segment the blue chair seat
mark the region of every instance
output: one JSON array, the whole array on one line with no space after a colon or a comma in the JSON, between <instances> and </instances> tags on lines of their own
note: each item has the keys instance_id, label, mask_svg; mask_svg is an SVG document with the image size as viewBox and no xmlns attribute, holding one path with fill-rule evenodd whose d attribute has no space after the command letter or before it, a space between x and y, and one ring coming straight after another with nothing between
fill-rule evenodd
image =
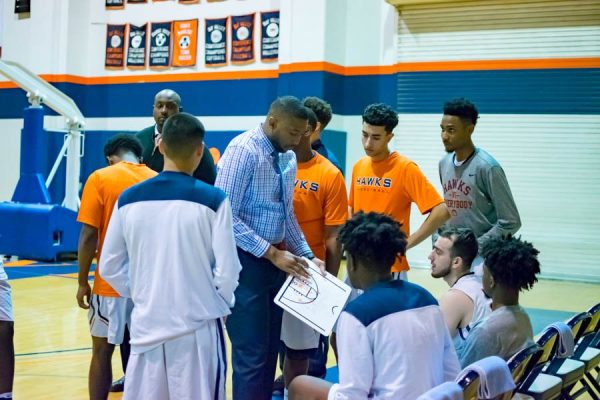
<instances>
[{"instance_id":1,"label":"blue chair seat","mask_svg":"<svg viewBox=\"0 0 600 400\"><path fill-rule=\"evenodd\" d=\"M570 359L564 359L564 360L556 372L551 375L556 376L561 379L563 383L563 387L568 388L578 382L583 376L585 372L585 363L576 360ZM543 372L547 371L546 367Z\"/></svg>"},{"instance_id":2,"label":"blue chair seat","mask_svg":"<svg viewBox=\"0 0 600 400\"><path fill-rule=\"evenodd\" d=\"M521 393L531 397L536 400L553 400L560 397L563 384L562 380L556 376L540 373L526 390Z\"/></svg>"},{"instance_id":3,"label":"blue chair seat","mask_svg":"<svg viewBox=\"0 0 600 400\"><path fill-rule=\"evenodd\" d=\"M589 346L576 360L585 363L585 372L589 372L595 367L600 364L600 349L595 348Z\"/></svg>"}]
</instances>

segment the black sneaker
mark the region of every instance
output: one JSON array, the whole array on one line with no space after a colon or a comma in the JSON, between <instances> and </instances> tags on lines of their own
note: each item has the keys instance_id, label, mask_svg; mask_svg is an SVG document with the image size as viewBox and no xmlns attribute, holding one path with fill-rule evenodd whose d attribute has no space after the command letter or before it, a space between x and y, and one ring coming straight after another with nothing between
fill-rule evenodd
<instances>
[{"instance_id":1,"label":"black sneaker","mask_svg":"<svg viewBox=\"0 0 600 400\"><path fill-rule=\"evenodd\" d=\"M110 390L110 392L122 392L124 391L125 377L124 375L123 377L113 382L112 382Z\"/></svg>"},{"instance_id":2,"label":"black sneaker","mask_svg":"<svg viewBox=\"0 0 600 400\"><path fill-rule=\"evenodd\" d=\"M285 384L283 375L281 375L276 378L274 382L273 387L272 395L276 397L283 397L284 393Z\"/></svg>"}]
</instances>

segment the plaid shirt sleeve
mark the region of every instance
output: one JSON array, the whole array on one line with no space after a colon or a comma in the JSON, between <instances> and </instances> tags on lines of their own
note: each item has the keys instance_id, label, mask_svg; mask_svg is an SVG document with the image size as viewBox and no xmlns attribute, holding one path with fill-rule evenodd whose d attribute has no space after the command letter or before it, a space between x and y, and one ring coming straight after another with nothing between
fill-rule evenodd
<instances>
[{"instance_id":1,"label":"plaid shirt sleeve","mask_svg":"<svg viewBox=\"0 0 600 400\"><path fill-rule=\"evenodd\" d=\"M215 186L221 188L227 195L230 201L232 210L233 228L237 246L259 258L263 256L269 248L270 244L239 218L243 200L251 180L251 172L255 170L256 164L256 156L252 154L249 150L241 146L228 146L219 162L218 167L218 171Z\"/></svg>"}]
</instances>

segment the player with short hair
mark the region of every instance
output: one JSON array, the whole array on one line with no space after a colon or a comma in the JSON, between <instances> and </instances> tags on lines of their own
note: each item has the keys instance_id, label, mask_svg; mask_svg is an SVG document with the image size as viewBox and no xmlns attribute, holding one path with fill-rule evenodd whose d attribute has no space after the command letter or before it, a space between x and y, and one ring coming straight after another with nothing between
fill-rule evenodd
<instances>
[{"instance_id":1,"label":"player with short hair","mask_svg":"<svg viewBox=\"0 0 600 400\"><path fill-rule=\"evenodd\" d=\"M224 192L192 177L203 155L204 128L200 121L190 114L180 113L169 117L165 123L159 148L165 159L164 171L155 177L128 189L119 197L111 219L100 264L101 276L123 296L133 300L131 339L131 354L126 374L124 399L225 399L226 359L222 318L230 313L241 267L235 249L230 204Z\"/></svg>"},{"instance_id":2,"label":"player with short hair","mask_svg":"<svg viewBox=\"0 0 600 400\"><path fill-rule=\"evenodd\" d=\"M472 102L464 98L455 98L444 103L442 120L440 124L442 141L445 149L448 154L439 161L440 180L443 188L445 202L452 217L445 223L448 225L469 228L474 232L481 246L488 238L499 237L517 232L521 225L520 217L505 174L501 166L489 153L473 144L472 136L480 114ZM474 261L473 270L481 276L481 256Z\"/></svg>"},{"instance_id":3,"label":"player with short hair","mask_svg":"<svg viewBox=\"0 0 600 400\"><path fill-rule=\"evenodd\" d=\"M531 323L526 311L519 304L519 291L531 289L537 280L536 275L540 273L540 264L537 257L540 252L530 243L509 235L510 236L490 238L485 242L481 253L484 259L483 270L483 289L487 296L492 298L491 307L493 311L489 315L474 326L459 354L461 365L466 366L485 357L495 355L507 360L519 351L533 343L533 332Z\"/></svg>"},{"instance_id":4,"label":"player with short hair","mask_svg":"<svg viewBox=\"0 0 600 400\"><path fill-rule=\"evenodd\" d=\"M311 149L310 136L304 136L294 150L298 164L293 199L296 216L308 244L314 255L325 262L327 271L336 276L340 267L341 255L341 247L337 239L340 227L348 219L348 207L345 181L340 171L329 161L319 153ZM320 334L292 315L285 311L283 312L281 338L285 346L285 354L283 366L283 372L286 388L296 376L308 373L309 358L315 354L320 342ZM310 110L308 120L311 136L317 128L318 122L314 113Z\"/></svg>"},{"instance_id":5,"label":"player with short hair","mask_svg":"<svg viewBox=\"0 0 600 400\"><path fill-rule=\"evenodd\" d=\"M296 378L290 385L290 399L390 399L394 398L413 399L433 387L446 381L453 380L460 371L459 363L442 314L437 302L427 290L417 285L401 280L392 280L391 267L398 255L403 255L407 245L406 235L397 221L383 214L358 212L341 229L339 239L348 255L348 275L353 286L364 290L363 294L348 304L338 320L339 384L332 384L316 378L305 376Z\"/></svg>"},{"instance_id":6,"label":"player with short hair","mask_svg":"<svg viewBox=\"0 0 600 400\"><path fill-rule=\"evenodd\" d=\"M439 300L440 307L445 319L451 336L458 351L462 346L474 324L486 316L491 312L490 301L484 293L481 278L471 271L471 265L478 253L478 242L473 232L469 228L445 227L438 232L438 237L429 256L431 264L431 275L435 278L442 278L450 288Z\"/></svg>"},{"instance_id":7,"label":"player with short hair","mask_svg":"<svg viewBox=\"0 0 600 400\"><path fill-rule=\"evenodd\" d=\"M303 99L302 101L303 105L313 111L317 119L317 123L316 128L312 131L310 139L312 149L316 151L331 162L337 168L342 171L341 165L333 152L323 143L321 139L323 132L331 120L333 115L331 105L322 99L314 96L310 96Z\"/></svg>"},{"instance_id":8,"label":"player with short hair","mask_svg":"<svg viewBox=\"0 0 600 400\"><path fill-rule=\"evenodd\" d=\"M388 105L380 103L367 106L362 115L362 142L366 155L358 161L353 168L349 202L352 212L363 211L368 212L372 211L386 214L391 216L400 223L407 237L407 249L414 247L435 232L450 216L443 199L414 162L394 151L390 151L389 144L394 136L393 130L398 125L398 117L395 111ZM422 214L428 214L427 218L417 230L411 233L410 228L410 212L412 203L416 204ZM402 276L409 268L406 257L398 257L391 268L396 276Z\"/></svg>"},{"instance_id":9,"label":"player with short hair","mask_svg":"<svg viewBox=\"0 0 600 400\"><path fill-rule=\"evenodd\" d=\"M131 311L131 301L122 297L100 276L98 265L94 273L94 286L91 290L88 280L90 267L94 258L100 259L109 222L117 197L128 188L157 174L140 162L143 147L134 135L122 133L111 137L104 146L104 154L109 166L95 171L90 175L84 187L77 219L82 225L78 246L78 262L79 266L77 300L79 307L89 310L90 331L92 336L92 357L90 365L88 386L90 399L106 399L110 388L112 377L111 360L115 345L123 343L126 327L129 323L129 315Z\"/></svg>"},{"instance_id":10,"label":"player with short hair","mask_svg":"<svg viewBox=\"0 0 600 400\"><path fill-rule=\"evenodd\" d=\"M15 354L14 353L14 319L11 294L12 292L10 284L8 282L8 277L4 269L3 260L0 255L0 362L2 373L0 373L0 399L12 399L12 394L14 375Z\"/></svg>"}]
</instances>

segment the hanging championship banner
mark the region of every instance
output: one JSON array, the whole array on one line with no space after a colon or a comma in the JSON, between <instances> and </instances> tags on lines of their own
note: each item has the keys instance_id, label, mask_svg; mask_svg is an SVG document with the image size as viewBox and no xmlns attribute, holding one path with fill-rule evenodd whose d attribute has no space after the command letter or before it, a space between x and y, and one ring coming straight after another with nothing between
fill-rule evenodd
<instances>
[{"instance_id":1,"label":"hanging championship banner","mask_svg":"<svg viewBox=\"0 0 600 400\"><path fill-rule=\"evenodd\" d=\"M231 19L232 38L231 61L235 64L240 64L249 63L254 61L254 14L239 16L232 16Z\"/></svg>"},{"instance_id":2,"label":"hanging championship banner","mask_svg":"<svg viewBox=\"0 0 600 400\"><path fill-rule=\"evenodd\" d=\"M149 65L151 69L161 69L168 68L170 64L171 46L171 22L160 22L158 23L152 23L150 31L149 58Z\"/></svg>"},{"instance_id":3,"label":"hanging championship banner","mask_svg":"<svg viewBox=\"0 0 600 400\"><path fill-rule=\"evenodd\" d=\"M196 4L200 2L200 0L179 0L179 3L182 4Z\"/></svg>"},{"instance_id":4,"label":"hanging championship banner","mask_svg":"<svg viewBox=\"0 0 600 400\"><path fill-rule=\"evenodd\" d=\"M146 65L146 54L147 24L140 26L129 24L128 34L127 59L126 63L128 68L135 69L143 69Z\"/></svg>"},{"instance_id":5,"label":"hanging championship banner","mask_svg":"<svg viewBox=\"0 0 600 400\"><path fill-rule=\"evenodd\" d=\"M138 4L147 3L147 0L127 0L127 3L132 4Z\"/></svg>"},{"instance_id":6,"label":"hanging championship banner","mask_svg":"<svg viewBox=\"0 0 600 400\"><path fill-rule=\"evenodd\" d=\"M188 67L196 65L197 41L198 33L197 35L198 22L197 18L192 20L176 21L173 22L173 49L172 66L179 67Z\"/></svg>"},{"instance_id":7,"label":"hanging championship banner","mask_svg":"<svg viewBox=\"0 0 600 400\"><path fill-rule=\"evenodd\" d=\"M124 1L126 0L105 0L105 8L108 9L123 9L124 7Z\"/></svg>"},{"instance_id":8,"label":"hanging championship banner","mask_svg":"<svg viewBox=\"0 0 600 400\"><path fill-rule=\"evenodd\" d=\"M205 31L205 65L212 67L226 65L227 63L227 18L223 18L219 19L206 19L205 22L206 26Z\"/></svg>"},{"instance_id":9,"label":"hanging championship banner","mask_svg":"<svg viewBox=\"0 0 600 400\"><path fill-rule=\"evenodd\" d=\"M278 60L280 21L279 15L279 11L273 11L271 12L265 12L261 13L261 60L269 62Z\"/></svg>"},{"instance_id":10,"label":"hanging championship banner","mask_svg":"<svg viewBox=\"0 0 600 400\"><path fill-rule=\"evenodd\" d=\"M126 25L107 25L106 44L105 64L105 68L110 69L120 69L124 67L124 59L125 39Z\"/></svg>"}]
</instances>

